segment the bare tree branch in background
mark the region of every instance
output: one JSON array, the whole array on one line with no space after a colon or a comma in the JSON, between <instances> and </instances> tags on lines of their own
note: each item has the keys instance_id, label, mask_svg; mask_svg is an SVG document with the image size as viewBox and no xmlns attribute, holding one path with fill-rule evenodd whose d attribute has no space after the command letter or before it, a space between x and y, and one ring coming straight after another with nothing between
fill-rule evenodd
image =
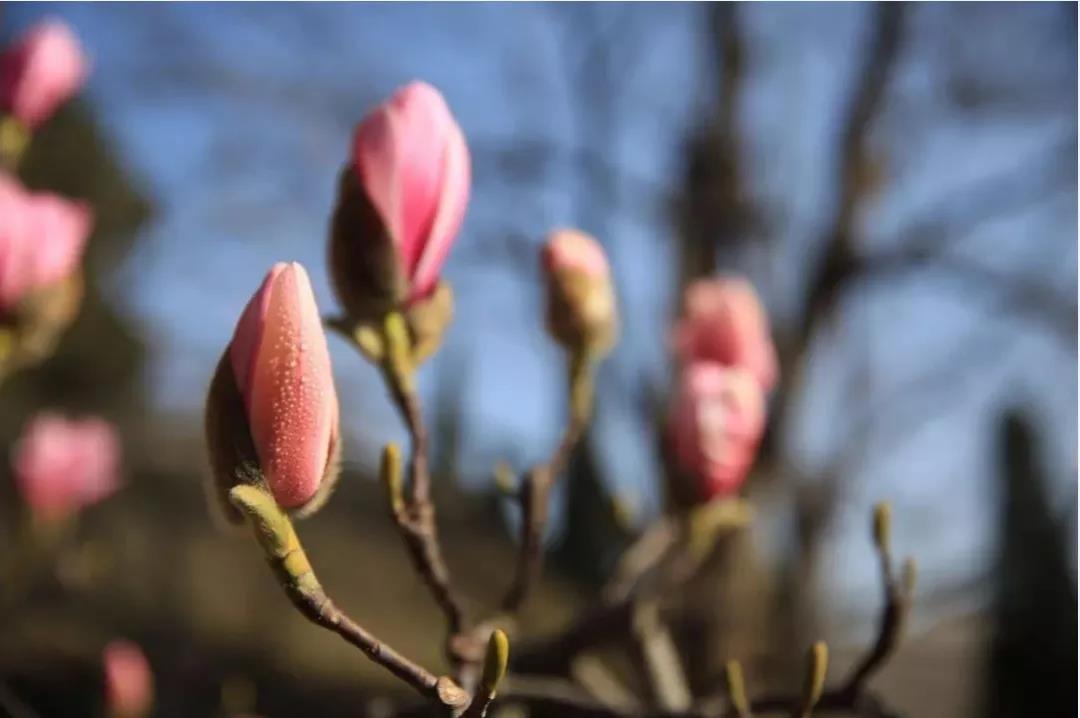
<instances>
[{"instance_id":1,"label":"bare tree branch in background","mask_svg":"<svg viewBox=\"0 0 1080 718\"><path fill-rule=\"evenodd\" d=\"M899 3L877 3L873 8L871 36L842 135L840 154L839 198L835 215L825 237L823 258L811 272L807 282L807 293L802 303L801 317L790 340L779 344L783 374L780 398L776 414L776 425L782 435L790 421L794 400L794 387L815 333L831 318L841 287L852 273L856 263L855 214L860 202L873 186L868 180L874 160L866 144L866 137L880 109L886 88L903 42L906 5ZM813 633L812 585L810 580L814 574L814 551L829 514L818 497L805 495L798 498L796 507L799 545L782 573L779 615L783 617L776 645L806 645ZM796 668L789 664L789 673Z\"/></svg>"},{"instance_id":2,"label":"bare tree branch in background","mask_svg":"<svg viewBox=\"0 0 1080 718\"><path fill-rule=\"evenodd\" d=\"M718 246L736 241L750 211L742 185L737 124L745 54L739 26L739 6L735 3L715 3L708 7L709 31L713 41L714 64L720 70L717 107L711 122L691 143L684 187L683 206L679 215L680 227L678 288L680 292L694 279L714 271L717 264Z\"/></svg>"}]
</instances>

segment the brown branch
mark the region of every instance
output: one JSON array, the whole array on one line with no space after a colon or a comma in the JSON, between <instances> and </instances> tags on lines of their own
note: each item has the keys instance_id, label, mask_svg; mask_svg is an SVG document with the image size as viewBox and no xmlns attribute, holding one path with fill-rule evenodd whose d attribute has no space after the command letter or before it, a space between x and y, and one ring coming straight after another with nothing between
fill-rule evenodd
<instances>
[{"instance_id":1,"label":"brown branch","mask_svg":"<svg viewBox=\"0 0 1080 718\"><path fill-rule=\"evenodd\" d=\"M502 603L503 610L513 615L522 607L541 571L543 554L542 541L549 514L550 491L565 470L572 453L584 434L590 419L593 401L593 361L585 352L578 352L569 358L568 374L569 380L570 413L565 430L555 450L546 462L533 468L525 475L516 493L521 512L521 535L514 579Z\"/></svg>"},{"instance_id":2,"label":"brown branch","mask_svg":"<svg viewBox=\"0 0 1080 718\"><path fill-rule=\"evenodd\" d=\"M855 256L854 217L859 203L868 189L866 179L871 160L866 147L865 138L881 104L886 87L902 43L905 7L903 3L878 2L874 8L873 32L865 64L855 91L842 137L839 188L840 198L835 216L826 237L825 255L808 284L809 292L803 308L804 320L800 324L794 345L789 351L789 362L800 358L819 323L823 321L837 298L839 285L852 273Z\"/></svg>"},{"instance_id":3,"label":"brown branch","mask_svg":"<svg viewBox=\"0 0 1080 718\"><path fill-rule=\"evenodd\" d=\"M411 439L410 484L407 500L400 488L400 467L387 465L397 455L384 454L384 478L398 490L391 492L392 516L399 529L415 568L429 589L448 622L446 648L448 656L457 667L464 661L455 649L456 639L467 629L467 620L460 600L454 591L438 537L435 507L431 500L428 461L428 441L414 379L415 367L410 336L403 317L392 312L384 320L381 333L380 366L392 398L409 432Z\"/></svg>"},{"instance_id":4,"label":"brown branch","mask_svg":"<svg viewBox=\"0 0 1080 718\"><path fill-rule=\"evenodd\" d=\"M638 605L642 602L661 600L694 574L708 556L708 550L725 532L745 527L751 519L751 513L743 500L698 506L697 512L681 518L668 516L658 519L629 550L612 580L602 592L599 605L585 613L560 633L519 651L513 663L515 670L533 673L565 673L576 655L594 646L630 635Z\"/></svg>"},{"instance_id":5,"label":"brown branch","mask_svg":"<svg viewBox=\"0 0 1080 718\"><path fill-rule=\"evenodd\" d=\"M853 700L863 694L866 681L881 668L899 644L913 597L915 577L915 564L911 558L905 560L900 580L895 576L890 543L890 510L888 504L880 504L875 508L874 527L875 541L878 552L882 586L885 598L876 639L868 654L857 664L841 692L851 694Z\"/></svg>"},{"instance_id":6,"label":"brown branch","mask_svg":"<svg viewBox=\"0 0 1080 718\"><path fill-rule=\"evenodd\" d=\"M665 710L678 711L688 709L692 701L692 697L684 668L679 656L673 637L661 618L657 600L639 601L635 607L631 633L647 676L651 693L656 702Z\"/></svg>"},{"instance_id":7,"label":"brown branch","mask_svg":"<svg viewBox=\"0 0 1080 718\"><path fill-rule=\"evenodd\" d=\"M370 659L388 670L427 698L449 708L461 708L468 700L468 695L447 676L437 677L381 641L350 618L334 604L321 588L311 591L292 588L288 593L294 604L310 621L337 634L347 642L363 651Z\"/></svg>"},{"instance_id":8,"label":"brown branch","mask_svg":"<svg viewBox=\"0 0 1080 718\"><path fill-rule=\"evenodd\" d=\"M460 633L466 628L466 617L461 603L452 586L449 570L445 562L438 537L434 505L430 498L426 432L422 419L418 399L414 391L401 387L399 382L390 381L392 395L401 415L407 426L412 440L409 499L392 514L404 538L415 568L427 585L446 618L449 632L452 636Z\"/></svg>"},{"instance_id":9,"label":"brown branch","mask_svg":"<svg viewBox=\"0 0 1080 718\"><path fill-rule=\"evenodd\" d=\"M229 498L233 505L248 518L256 538L274 575L290 600L303 616L313 623L335 633L427 698L451 709L464 707L470 696L449 677L436 676L381 641L349 617L334 604L319 582L290 519L263 485L241 484L230 489Z\"/></svg>"}]
</instances>

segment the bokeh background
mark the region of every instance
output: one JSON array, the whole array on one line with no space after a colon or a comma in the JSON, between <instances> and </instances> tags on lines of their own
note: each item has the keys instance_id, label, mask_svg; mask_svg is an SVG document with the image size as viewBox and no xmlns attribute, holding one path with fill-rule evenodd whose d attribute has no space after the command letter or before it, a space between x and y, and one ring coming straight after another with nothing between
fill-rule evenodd
<instances>
[{"instance_id":1,"label":"bokeh background","mask_svg":"<svg viewBox=\"0 0 1080 718\"><path fill-rule=\"evenodd\" d=\"M0 671L11 715L94 715L99 709L97 656L104 641L121 634L143 643L158 676L159 715L362 715L403 690L333 636L313 629L286 604L248 537L219 532L203 505L202 404L211 373L243 305L273 261L297 259L308 268L323 312L334 312L324 252L335 184L356 121L401 83L421 78L441 88L465 132L473 157L473 200L446 271L459 301L445 347L421 374L426 417L435 434L437 493L450 561L472 603L489 606L512 566L514 510L497 500L490 472L498 459L522 469L541 459L557 439L565 406L560 353L543 331L537 254L545 232L577 225L600 238L612 259L623 320L620 344L601 370L596 419L556 498L549 570L530 616L535 635L556 629L583 608L630 537L662 510L662 420L673 373L667 335L683 286L694 277L734 271L752 278L769 310L784 376L770 403L770 430L748 489L759 513L750 535L688 593L677 634L689 646L706 626L716 638L693 649L692 680L705 681L733 654L753 664L753 686L788 682L808 641L824 636L842 660L873 637L880 589L866 518L875 500L892 500L896 549L918 558L921 586L907 641L878 683L905 716L1027 715L1035 695L1050 715L1072 715L1076 687L1077 475L1077 17L1075 4L154 4L0 5L0 43L48 15L70 22L93 60L85 91L42 130L25 162L26 183L89 199L100 217L89 255L92 291L82 315L53 360L0 386L0 428L7 447L35 408L101 413L122 427L126 490L87 514L52 583L1 616ZM439 665L439 616L409 569L372 477L380 445L405 436L376 372L335 336L330 345L343 411L347 475L329 508L301 528L325 583L376 632L429 665ZM629 523L612 518L612 499L629 510Z\"/></svg>"}]
</instances>

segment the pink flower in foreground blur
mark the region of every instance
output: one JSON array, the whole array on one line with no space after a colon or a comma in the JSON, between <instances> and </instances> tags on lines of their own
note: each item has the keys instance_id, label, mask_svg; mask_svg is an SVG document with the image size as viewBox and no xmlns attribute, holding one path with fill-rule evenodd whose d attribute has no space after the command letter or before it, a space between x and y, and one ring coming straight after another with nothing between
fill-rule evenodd
<instances>
[{"instance_id":1,"label":"pink flower in foreground blur","mask_svg":"<svg viewBox=\"0 0 1080 718\"><path fill-rule=\"evenodd\" d=\"M594 352L606 352L614 341L617 326L617 309L608 261L599 242L589 235L575 229L559 229L550 234L542 250L542 260L548 286L547 321L549 330L556 339L571 350L583 349Z\"/></svg>"},{"instance_id":2,"label":"pink flower in foreground blur","mask_svg":"<svg viewBox=\"0 0 1080 718\"><path fill-rule=\"evenodd\" d=\"M739 489L754 460L758 445L765 426L765 404L761 389L754 377L745 370L708 363L698 363L685 368L674 405L670 427L673 450L680 468L698 481L699 493L707 500L719 495L731 494Z\"/></svg>"},{"instance_id":3,"label":"pink flower in foreground blur","mask_svg":"<svg viewBox=\"0 0 1080 718\"><path fill-rule=\"evenodd\" d=\"M115 431L109 423L99 418L68 420L55 414L43 413L33 419L15 446L13 459L15 483L25 502L34 513L45 518L62 518L83 507L91 505L112 494L119 486L120 447Z\"/></svg>"},{"instance_id":4,"label":"pink flower in foreground blur","mask_svg":"<svg viewBox=\"0 0 1080 718\"><path fill-rule=\"evenodd\" d=\"M770 334L768 318L752 285L743 278L727 277L718 279L698 280L686 290L683 315L676 325L674 332L675 349L683 365L698 361L709 361L732 367L741 367L750 372L766 392L776 384L778 372L775 351Z\"/></svg>"},{"instance_id":5,"label":"pink flower in foreground blur","mask_svg":"<svg viewBox=\"0 0 1080 718\"><path fill-rule=\"evenodd\" d=\"M153 703L154 681L150 666L142 650L133 642L122 640L116 640L107 645L103 653L103 660L107 714L113 718L140 718L149 714Z\"/></svg>"},{"instance_id":6,"label":"pink flower in foreground blur","mask_svg":"<svg viewBox=\"0 0 1080 718\"><path fill-rule=\"evenodd\" d=\"M53 194L29 192L8 175L0 174L0 315L11 311L27 294L65 279L77 270L91 229L92 213L84 203L70 201Z\"/></svg>"},{"instance_id":7,"label":"pink flower in foreground blur","mask_svg":"<svg viewBox=\"0 0 1080 718\"><path fill-rule=\"evenodd\" d=\"M306 271L297 263L278 263L271 270L243 312L228 351L235 382L244 402L252 440L264 475L275 500L284 508L301 508L315 497L334 458L338 437L338 405L323 326Z\"/></svg>"},{"instance_id":8,"label":"pink flower in foreground blur","mask_svg":"<svg viewBox=\"0 0 1080 718\"><path fill-rule=\"evenodd\" d=\"M429 295L436 283L449 250L461 227L470 190L470 157L463 134L438 90L424 82L413 82L403 87L362 121L356 130L353 149L353 163L358 181L380 218L386 233L393 244L400 270L406 283L404 301L406 306ZM356 241L380 241L376 238L360 237Z\"/></svg>"},{"instance_id":9,"label":"pink flower in foreground blur","mask_svg":"<svg viewBox=\"0 0 1080 718\"><path fill-rule=\"evenodd\" d=\"M28 127L34 128L50 117L59 105L68 99L83 85L87 72L87 63L77 39L69 27L58 20L47 20L34 27L15 45L0 55L0 109L11 114Z\"/></svg>"}]
</instances>

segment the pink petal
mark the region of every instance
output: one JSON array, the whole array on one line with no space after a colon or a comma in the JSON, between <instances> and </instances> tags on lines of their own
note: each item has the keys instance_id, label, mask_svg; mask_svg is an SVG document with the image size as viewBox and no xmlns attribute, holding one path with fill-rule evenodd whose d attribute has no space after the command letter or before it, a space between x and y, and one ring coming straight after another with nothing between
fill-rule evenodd
<instances>
[{"instance_id":1,"label":"pink petal","mask_svg":"<svg viewBox=\"0 0 1080 718\"><path fill-rule=\"evenodd\" d=\"M407 303L428 294L436 282L442 265L462 222L469 192L470 160L464 138L441 94L427 83L413 82L398 90L390 100L371 113L357 129L354 141L353 156L358 178L387 229L395 246L404 274L411 282Z\"/></svg>"},{"instance_id":2,"label":"pink petal","mask_svg":"<svg viewBox=\"0 0 1080 718\"><path fill-rule=\"evenodd\" d=\"M726 277L718 279L701 280L691 285L686 292L684 315L673 330L673 346L682 362L711 361L725 365L743 367L752 373L764 389L770 390L777 381L778 371L775 350L771 339L767 316L751 284L743 278Z\"/></svg>"},{"instance_id":3,"label":"pink petal","mask_svg":"<svg viewBox=\"0 0 1080 718\"><path fill-rule=\"evenodd\" d=\"M594 238L580 231L571 229L560 229L551 233L543 249L543 259L545 267L549 272L568 270L578 271L590 277L601 278L609 276L610 271L607 259L602 247Z\"/></svg>"},{"instance_id":4,"label":"pink petal","mask_svg":"<svg viewBox=\"0 0 1080 718\"><path fill-rule=\"evenodd\" d=\"M106 702L110 715L126 718L134 718L148 714L153 703L153 676L149 663L141 649L130 641L118 640L110 643L105 649L102 656L104 670Z\"/></svg>"},{"instance_id":5,"label":"pink petal","mask_svg":"<svg viewBox=\"0 0 1080 718\"><path fill-rule=\"evenodd\" d=\"M49 517L64 516L80 508L94 504L112 494L119 486L119 442L112 426L101 419L69 421L55 414L43 413L35 417L25 430L14 451L13 462L16 485L27 505L37 514Z\"/></svg>"},{"instance_id":6,"label":"pink petal","mask_svg":"<svg viewBox=\"0 0 1080 718\"><path fill-rule=\"evenodd\" d=\"M307 274L301 265L292 262L273 278L264 315L264 323L248 388L250 424L254 443L269 486L279 504L286 508L299 507L311 499L317 491L325 472L337 420L337 405L325 335Z\"/></svg>"},{"instance_id":7,"label":"pink petal","mask_svg":"<svg viewBox=\"0 0 1080 718\"><path fill-rule=\"evenodd\" d=\"M383 104L366 117L357 128L354 136L353 159L358 180L381 219L395 245L400 246L403 231L399 209L399 185L397 174L396 152L398 141L396 137L394 112L390 106Z\"/></svg>"},{"instance_id":8,"label":"pink petal","mask_svg":"<svg viewBox=\"0 0 1080 718\"><path fill-rule=\"evenodd\" d=\"M261 344L272 287L276 279L287 267L287 263L279 262L271 268L259 288L247 304L235 328L234 335L229 348L230 360L238 388L250 411L250 386L258 349Z\"/></svg>"},{"instance_id":9,"label":"pink petal","mask_svg":"<svg viewBox=\"0 0 1080 718\"><path fill-rule=\"evenodd\" d=\"M451 129L445 151L445 162L440 200L430 231L429 238L417 263L412 278L410 301L426 296L434 288L449 251L461 228L470 194L471 160L464 137L460 129L455 125Z\"/></svg>"},{"instance_id":10,"label":"pink petal","mask_svg":"<svg viewBox=\"0 0 1080 718\"><path fill-rule=\"evenodd\" d=\"M83 85L87 72L87 64L77 39L68 26L58 20L47 20L30 30L19 43L7 51L0 59L0 105L29 127L35 127L52 115L57 106L69 98Z\"/></svg>"},{"instance_id":11,"label":"pink petal","mask_svg":"<svg viewBox=\"0 0 1080 718\"><path fill-rule=\"evenodd\" d=\"M79 266L91 228L92 216L87 205L47 193L30 193L15 181L0 174L0 311L9 310L31 291L56 283L71 275Z\"/></svg>"},{"instance_id":12,"label":"pink petal","mask_svg":"<svg viewBox=\"0 0 1080 718\"><path fill-rule=\"evenodd\" d=\"M737 491L752 464L765 424L765 404L761 387L749 372L710 363L695 363L684 370L674 405L670 430L675 457L681 468L698 479L702 494L707 498Z\"/></svg>"},{"instance_id":13,"label":"pink petal","mask_svg":"<svg viewBox=\"0 0 1080 718\"><path fill-rule=\"evenodd\" d=\"M442 95L434 88L422 82L413 82L397 92L392 101L399 127L395 137L400 143L396 149L396 175L402 233L400 248L406 276L412 278L422 255L426 253L437 211L443 202L447 174L452 158L448 143L455 123Z\"/></svg>"}]
</instances>

